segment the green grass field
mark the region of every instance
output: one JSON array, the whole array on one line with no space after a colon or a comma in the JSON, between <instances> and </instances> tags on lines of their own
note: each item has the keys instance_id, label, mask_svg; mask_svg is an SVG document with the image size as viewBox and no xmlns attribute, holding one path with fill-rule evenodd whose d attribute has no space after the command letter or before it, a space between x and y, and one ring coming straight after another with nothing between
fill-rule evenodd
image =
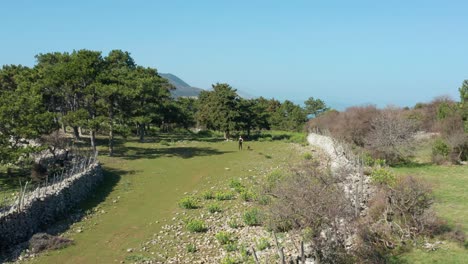
<instances>
[{"instance_id":1,"label":"green grass field","mask_svg":"<svg viewBox=\"0 0 468 264\"><path fill-rule=\"evenodd\" d=\"M441 166L421 164L413 164L412 166L396 168L393 170L400 175L412 175L420 177L432 184L435 200L434 208L439 217L447 221L451 228L458 226L468 234L468 166ZM468 250L456 243L451 241L445 241L446 243L439 250L428 252L421 249L416 249L402 256L401 260L410 263L467 263L468 259Z\"/></svg>"},{"instance_id":2,"label":"green grass field","mask_svg":"<svg viewBox=\"0 0 468 264\"><path fill-rule=\"evenodd\" d=\"M280 163L287 163L292 151L291 144L279 141L267 142L244 142L244 151L237 151L237 142L209 142L216 140L198 141L177 141L173 139L161 143L139 143L132 141L118 146L115 157L100 156L105 172L105 183L96 191L96 195L81 206L86 211L94 212L80 222L74 224L64 235L73 239L77 244L62 250L48 252L32 261L36 263L118 263L128 256L127 248L136 249L153 235L160 231L162 225L169 224L174 211L179 210L177 203L185 194L208 189L212 186L225 185L230 179L241 176L246 176L272 169Z\"/></svg>"}]
</instances>

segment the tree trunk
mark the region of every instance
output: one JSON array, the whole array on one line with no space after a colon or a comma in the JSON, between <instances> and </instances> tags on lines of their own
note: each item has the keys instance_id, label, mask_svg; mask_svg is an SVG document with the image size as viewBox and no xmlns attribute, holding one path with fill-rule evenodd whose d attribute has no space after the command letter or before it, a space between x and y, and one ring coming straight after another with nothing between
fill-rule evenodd
<instances>
[{"instance_id":1,"label":"tree trunk","mask_svg":"<svg viewBox=\"0 0 468 264\"><path fill-rule=\"evenodd\" d=\"M78 127L79 136L82 137L83 135L82 127L80 127L82 126Z\"/></svg>"},{"instance_id":2,"label":"tree trunk","mask_svg":"<svg viewBox=\"0 0 468 264\"><path fill-rule=\"evenodd\" d=\"M229 131L224 131L224 138L225 140L229 140L230 134L229 136Z\"/></svg>"},{"instance_id":3,"label":"tree trunk","mask_svg":"<svg viewBox=\"0 0 468 264\"><path fill-rule=\"evenodd\" d=\"M145 126L144 124L140 124L139 127L139 134L140 142L144 142L145 130Z\"/></svg>"},{"instance_id":4,"label":"tree trunk","mask_svg":"<svg viewBox=\"0 0 468 264\"><path fill-rule=\"evenodd\" d=\"M96 145L95 138L96 140L96 133L93 128L92 130L91 128L90 132L90 136L91 146L94 154L95 153L96 153L97 150Z\"/></svg>"},{"instance_id":5,"label":"tree trunk","mask_svg":"<svg viewBox=\"0 0 468 264\"><path fill-rule=\"evenodd\" d=\"M113 109L111 105L109 112L109 156L113 156L114 152L114 141L113 124Z\"/></svg>"},{"instance_id":6,"label":"tree trunk","mask_svg":"<svg viewBox=\"0 0 468 264\"><path fill-rule=\"evenodd\" d=\"M80 138L80 134L77 126L73 126L72 129L73 127L73 133L76 140L79 140Z\"/></svg>"}]
</instances>

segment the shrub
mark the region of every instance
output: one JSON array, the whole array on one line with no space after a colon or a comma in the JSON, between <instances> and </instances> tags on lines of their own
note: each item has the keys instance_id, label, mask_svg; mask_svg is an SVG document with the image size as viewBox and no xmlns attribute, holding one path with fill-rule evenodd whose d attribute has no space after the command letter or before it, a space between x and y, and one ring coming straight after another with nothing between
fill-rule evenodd
<instances>
[{"instance_id":1,"label":"shrub","mask_svg":"<svg viewBox=\"0 0 468 264\"><path fill-rule=\"evenodd\" d=\"M228 232L220 231L222 232L217 233L215 236L218 242L222 245L226 245L226 244L234 242L234 239L232 238L232 234Z\"/></svg>"},{"instance_id":2,"label":"shrub","mask_svg":"<svg viewBox=\"0 0 468 264\"><path fill-rule=\"evenodd\" d=\"M179 201L179 205L181 208L188 209L194 209L198 208L197 204L196 203L196 199L192 197L184 197Z\"/></svg>"},{"instance_id":3,"label":"shrub","mask_svg":"<svg viewBox=\"0 0 468 264\"><path fill-rule=\"evenodd\" d=\"M215 203L211 204L208 207L208 211L211 213L218 213L222 211L219 205Z\"/></svg>"},{"instance_id":4,"label":"shrub","mask_svg":"<svg viewBox=\"0 0 468 264\"><path fill-rule=\"evenodd\" d=\"M229 242L231 243L228 243L224 246L225 250L229 252L236 251L238 248L237 244L233 242Z\"/></svg>"},{"instance_id":5,"label":"shrub","mask_svg":"<svg viewBox=\"0 0 468 264\"><path fill-rule=\"evenodd\" d=\"M212 191L206 191L202 193L202 195L203 199L208 200L214 199L214 195Z\"/></svg>"},{"instance_id":6,"label":"shrub","mask_svg":"<svg viewBox=\"0 0 468 264\"><path fill-rule=\"evenodd\" d=\"M303 158L306 160L311 160L313 157L311 153L305 153L304 155L303 153Z\"/></svg>"},{"instance_id":7,"label":"shrub","mask_svg":"<svg viewBox=\"0 0 468 264\"><path fill-rule=\"evenodd\" d=\"M240 193L241 199L247 202L250 201L252 201L254 197L254 195L251 191L245 190Z\"/></svg>"},{"instance_id":8,"label":"shrub","mask_svg":"<svg viewBox=\"0 0 468 264\"><path fill-rule=\"evenodd\" d=\"M229 256L228 256L224 258L223 258L220 263L223 264L238 264L240 263L239 260L233 257Z\"/></svg>"},{"instance_id":9,"label":"shrub","mask_svg":"<svg viewBox=\"0 0 468 264\"><path fill-rule=\"evenodd\" d=\"M145 263L151 261L151 259L150 258L143 255L130 255L128 256L124 259L133 263Z\"/></svg>"},{"instance_id":10,"label":"shrub","mask_svg":"<svg viewBox=\"0 0 468 264\"><path fill-rule=\"evenodd\" d=\"M264 188L266 192L271 192L271 191L278 183L282 178L283 177L283 173L279 170L274 170L269 174L267 175L265 184Z\"/></svg>"},{"instance_id":11,"label":"shrub","mask_svg":"<svg viewBox=\"0 0 468 264\"><path fill-rule=\"evenodd\" d=\"M209 229L206 226L204 221L200 220L189 220L186 224L186 228L191 232L200 233L205 232Z\"/></svg>"},{"instance_id":12,"label":"shrub","mask_svg":"<svg viewBox=\"0 0 468 264\"><path fill-rule=\"evenodd\" d=\"M195 253L197 250L196 245L191 243L189 244L187 244L186 248L188 253Z\"/></svg>"},{"instance_id":13,"label":"shrub","mask_svg":"<svg viewBox=\"0 0 468 264\"><path fill-rule=\"evenodd\" d=\"M259 251L262 251L268 248L270 248L271 245L270 244L268 239L263 237L264 238L260 238L258 242L257 240L256 246Z\"/></svg>"},{"instance_id":14,"label":"shrub","mask_svg":"<svg viewBox=\"0 0 468 264\"><path fill-rule=\"evenodd\" d=\"M30 249L32 253L38 253L47 250L52 250L61 249L73 244L73 240L67 239L68 238L59 237L51 235L44 233L38 233L34 235L33 235L29 241L29 249Z\"/></svg>"},{"instance_id":15,"label":"shrub","mask_svg":"<svg viewBox=\"0 0 468 264\"><path fill-rule=\"evenodd\" d=\"M258 204L262 205L266 205L270 204L271 200L269 196L265 195L260 195L256 197L256 202L257 200Z\"/></svg>"},{"instance_id":16,"label":"shrub","mask_svg":"<svg viewBox=\"0 0 468 264\"><path fill-rule=\"evenodd\" d=\"M372 171L370 176L373 183L378 184L386 185L391 186L395 184L396 180L396 178L394 174L387 169L388 168L382 167L384 168L379 168L375 169Z\"/></svg>"},{"instance_id":17,"label":"shrub","mask_svg":"<svg viewBox=\"0 0 468 264\"><path fill-rule=\"evenodd\" d=\"M229 187L233 189L239 193L242 193L240 192L244 191L245 187L243 186L239 180L233 179L232 179L229 184Z\"/></svg>"},{"instance_id":18,"label":"shrub","mask_svg":"<svg viewBox=\"0 0 468 264\"><path fill-rule=\"evenodd\" d=\"M249 226L256 226L261 225L260 213L258 209L254 208L245 212L243 216L244 223Z\"/></svg>"},{"instance_id":19,"label":"shrub","mask_svg":"<svg viewBox=\"0 0 468 264\"><path fill-rule=\"evenodd\" d=\"M221 192L217 192L215 195L216 200L220 201L227 200L232 200L234 198L234 194L231 192L223 192L219 191Z\"/></svg>"},{"instance_id":20,"label":"shrub","mask_svg":"<svg viewBox=\"0 0 468 264\"><path fill-rule=\"evenodd\" d=\"M443 140L442 139L438 139L434 141L432 148L432 161L437 164L440 164L447 160L450 153L450 148L448 144Z\"/></svg>"},{"instance_id":21,"label":"shrub","mask_svg":"<svg viewBox=\"0 0 468 264\"><path fill-rule=\"evenodd\" d=\"M165 146L169 146L171 144L165 140L162 140L158 143L161 145Z\"/></svg>"},{"instance_id":22,"label":"shrub","mask_svg":"<svg viewBox=\"0 0 468 264\"><path fill-rule=\"evenodd\" d=\"M240 227L240 224L234 219L230 219L232 220L228 221L228 226L234 229L236 229Z\"/></svg>"}]
</instances>

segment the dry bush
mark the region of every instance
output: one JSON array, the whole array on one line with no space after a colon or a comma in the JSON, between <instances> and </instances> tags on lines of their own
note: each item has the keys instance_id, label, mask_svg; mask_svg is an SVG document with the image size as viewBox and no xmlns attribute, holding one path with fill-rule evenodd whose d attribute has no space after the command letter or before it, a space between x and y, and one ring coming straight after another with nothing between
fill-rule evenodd
<instances>
[{"instance_id":1,"label":"dry bush","mask_svg":"<svg viewBox=\"0 0 468 264\"><path fill-rule=\"evenodd\" d=\"M29 248L32 252L33 253L38 253L47 250L54 250L64 248L74 243L73 240L68 239L66 238L55 236L44 233L38 233L34 235L33 235L29 241Z\"/></svg>"},{"instance_id":2,"label":"dry bush","mask_svg":"<svg viewBox=\"0 0 468 264\"><path fill-rule=\"evenodd\" d=\"M433 236L446 231L446 223L438 218L430 208L433 202L433 198L431 188L427 183L420 179L409 176L398 179L393 187L385 186L381 186L369 203L369 208L368 213L364 218L359 219L357 227L357 237L354 249L354 253L362 263L384 263L393 255L398 254L408 249L408 245L411 245L407 241L415 239L418 235L426 235Z\"/></svg>"},{"instance_id":3,"label":"dry bush","mask_svg":"<svg viewBox=\"0 0 468 264\"><path fill-rule=\"evenodd\" d=\"M33 163L32 167L31 168L31 179L35 182L40 182L45 179L46 175L47 177L48 172L47 168L43 165L39 163Z\"/></svg>"},{"instance_id":4,"label":"dry bush","mask_svg":"<svg viewBox=\"0 0 468 264\"><path fill-rule=\"evenodd\" d=\"M349 143L353 143L359 146L364 146L364 140L368 132L371 128L371 120L380 112L373 104L368 106L349 107L343 112L330 111L323 114L316 118L312 119L309 123L309 130L328 130L336 139L344 140Z\"/></svg>"},{"instance_id":5,"label":"dry bush","mask_svg":"<svg viewBox=\"0 0 468 264\"><path fill-rule=\"evenodd\" d=\"M384 159L390 163L395 163L406 159L410 154L407 147L415 140L413 136L416 131L416 127L413 120L405 118L403 111L397 108L386 108L373 118L371 122L371 129L365 138L366 148L372 151L374 157Z\"/></svg>"},{"instance_id":6,"label":"dry bush","mask_svg":"<svg viewBox=\"0 0 468 264\"><path fill-rule=\"evenodd\" d=\"M340 184L342 181L321 170L317 167L305 161L301 166L294 168L291 173L280 180L270 193L273 199L269 207L269 217L271 228L277 231L284 231L292 228L300 230L305 229L310 230L309 237L315 252L313 254L324 263L342 263L349 259L345 250L345 238L348 234L342 226L342 222L349 223L353 217L353 212L351 202L345 195Z\"/></svg>"},{"instance_id":7,"label":"dry bush","mask_svg":"<svg viewBox=\"0 0 468 264\"><path fill-rule=\"evenodd\" d=\"M48 135L45 135L41 137L41 143L46 146L51 154L53 155L54 159L56 159L57 151L67 149L69 145L69 140L64 133L59 130L57 130Z\"/></svg>"}]
</instances>

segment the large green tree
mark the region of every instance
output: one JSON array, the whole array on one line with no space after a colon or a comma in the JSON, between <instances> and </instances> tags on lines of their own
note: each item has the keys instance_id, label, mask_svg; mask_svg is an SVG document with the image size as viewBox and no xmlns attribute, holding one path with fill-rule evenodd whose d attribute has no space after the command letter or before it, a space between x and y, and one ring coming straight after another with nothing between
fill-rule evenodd
<instances>
[{"instance_id":1,"label":"large green tree","mask_svg":"<svg viewBox=\"0 0 468 264\"><path fill-rule=\"evenodd\" d=\"M26 67L12 65L8 66L3 66L0 72L0 163L9 164L17 164L22 159L28 158L30 154L37 150L31 142L37 139L43 134L49 133L56 128L56 124L53 113L47 111L44 105L43 96L39 88L35 85L34 80L37 79L37 71Z\"/></svg>"},{"instance_id":2,"label":"large green tree","mask_svg":"<svg viewBox=\"0 0 468 264\"><path fill-rule=\"evenodd\" d=\"M224 133L224 138L227 139L230 137L230 132L236 129L238 118L239 117L238 104L240 99L235 90L229 84L223 83L216 83L218 84L212 85L213 89L212 91L202 91L199 96L199 110L197 114L197 118L200 123L210 129L221 131Z\"/></svg>"},{"instance_id":3,"label":"large green tree","mask_svg":"<svg viewBox=\"0 0 468 264\"><path fill-rule=\"evenodd\" d=\"M304 102L305 106L305 110L307 115L311 115L314 117L316 117L330 108L328 107L327 107L324 101L320 99L314 99L314 97L310 97Z\"/></svg>"}]
</instances>

